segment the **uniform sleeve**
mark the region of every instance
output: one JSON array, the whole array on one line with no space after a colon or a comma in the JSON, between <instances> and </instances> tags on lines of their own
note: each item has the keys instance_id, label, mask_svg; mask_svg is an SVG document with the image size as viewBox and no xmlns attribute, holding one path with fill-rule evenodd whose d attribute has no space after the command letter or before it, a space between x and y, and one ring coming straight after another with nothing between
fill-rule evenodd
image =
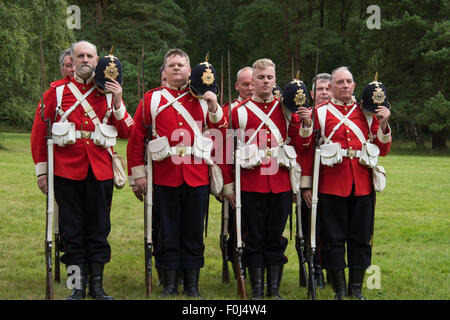
<instances>
[{"instance_id":1,"label":"uniform sleeve","mask_svg":"<svg viewBox=\"0 0 450 320\"><path fill-rule=\"evenodd\" d=\"M113 123L116 127L118 130L118 134L119 138L123 139L127 139L130 135L134 124L134 121L132 117L128 113L124 104L123 99L121 102L120 108L116 110L113 106Z\"/></svg>"},{"instance_id":2,"label":"uniform sleeve","mask_svg":"<svg viewBox=\"0 0 450 320\"><path fill-rule=\"evenodd\" d=\"M150 112L148 112L150 103L150 97L145 96L146 111L145 121L142 112L143 105L141 100L138 106L133 119L135 124L131 128L131 132L128 140L127 149L127 159L128 175L132 176L133 180L146 176L146 172L145 167L146 164L145 159L145 143L148 133L147 127L151 124Z\"/></svg>"},{"instance_id":3,"label":"uniform sleeve","mask_svg":"<svg viewBox=\"0 0 450 320\"><path fill-rule=\"evenodd\" d=\"M389 152L391 145L391 143L392 139L390 126L388 124L388 131L386 134L382 132L381 126L379 125L379 121L377 117L373 115L373 118L371 128L371 132L373 136L376 136L374 143L379 147L380 151L380 156L386 156Z\"/></svg>"},{"instance_id":4,"label":"uniform sleeve","mask_svg":"<svg viewBox=\"0 0 450 320\"><path fill-rule=\"evenodd\" d=\"M47 133L47 123L42 120L41 115L41 101L39 101L38 107L37 107L33 124L31 134L31 151L33 160L35 164L36 171L36 175L38 176L43 174L47 174L47 143L46 139ZM44 119L49 119L53 121L55 113L56 103L56 92L54 88L51 88L44 93Z\"/></svg>"}]
</instances>

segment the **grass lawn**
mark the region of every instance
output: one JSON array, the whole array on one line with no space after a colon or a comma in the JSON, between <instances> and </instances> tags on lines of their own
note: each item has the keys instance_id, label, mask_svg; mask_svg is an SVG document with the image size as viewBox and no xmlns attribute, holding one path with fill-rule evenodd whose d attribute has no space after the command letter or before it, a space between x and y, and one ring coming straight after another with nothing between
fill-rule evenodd
<instances>
[{"instance_id":1,"label":"grass lawn","mask_svg":"<svg viewBox=\"0 0 450 320\"><path fill-rule=\"evenodd\" d=\"M380 288L368 289L364 284L364 292L368 299L407 300L446 300L450 298L449 254L450 230L450 152L437 153L427 149L417 151L413 145L408 143L394 144L391 153L388 157L380 159L380 164L385 167L388 177L386 190L377 195L374 242L372 263L380 268ZM6 148L0 150L0 299L44 299L45 287L44 241L45 233L45 196L38 191L30 149L30 135L26 133L3 133L2 145ZM129 187L119 190L115 189L111 214L112 230L109 239L112 249L112 260L106 267L104 284L107 292L117 299L146 299L144 280L143 204L135 198ZM220 204L211 196L208 231L208 236L205 240L205 266L200 273L200 289L203 299L214 300L236 299L236 284L225 285L221 283L221 254L219 246ZM280 292L283 297L290 300L306 299L306 289L298 287L298 262L293 239L286 250L289 261L286 266ZM55 299L62 299L70 293L65 284L65 268L61 267L61 284L54 283ZM330 285L318 292L318 299L326 300L334 298ZM156 272L154 272L153 293L151 299L161 299L161 288L156 283ZM117 149L121 155L125 155L126 142L120 140ZM284 234L289 240L289 224ZM247 290L250 295L250 285L247 279ZM176 299L186 299L181 295Z\"/></svg>"}]
</instances>

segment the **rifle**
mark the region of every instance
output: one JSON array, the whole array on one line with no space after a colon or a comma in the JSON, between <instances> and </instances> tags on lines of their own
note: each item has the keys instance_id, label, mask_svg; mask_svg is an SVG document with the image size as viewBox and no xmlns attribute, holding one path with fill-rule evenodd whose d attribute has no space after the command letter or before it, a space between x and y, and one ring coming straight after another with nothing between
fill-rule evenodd
<instances>
[{"instance_id":1,"label":"rifle","mask_svg":"<svg viewBox=\"0 0 450 320\"><path fill-rule=\"evenodd\" d=\"M223 197L221 212L222 215L221 222L220 247L222 255L222 283L230 283L230 279L228 261L229 260L228 253L228 243L227 239L229 235L228 229L229 215L229 204L227 200ZM223 54L221 57L221 80L220 101L220 105L223 106ZM229 129L231 129L230 125L231 126L229 121ZM229 107L231 108L231 104Z\"/></svg>"},{"instance_id":2,"label":"rifle","mask_svg":"<svg viewBox=\"0 0 450 320\"><path fill-rule=\"evenodd\" d=\"M147 137L145 141L147 164L147 193L144 197L144 229L145 275L146 290L147 296L150 296L152 292L152 210L153 206L152 187L152 162L150 150L148 144L151 138L151 125L147 126L145 123L145 93L144 60L144 49L142 46L142 101L143 123L144 126L147 130Z\"/></svg>"},{"instance_id":3,"label":"rifle","mask_svg":"<svg viewBox=\"0 0 450 320\"><path fill-rule=\"evenodd\" d=\"M60 244L59 223L59 212L57 204L55 202L54 213L54 221L53 225L54 227L54 231L55 255L54 253L55 261L55 271L54 280L58 283L60 283Z\"/></svg>"},{"instance_id":4,"label":"rifle","mask_svg":"<svg viewBox=\"0 0 450 320\"><path fill-rule=\"evenodd\" d=\"M308 282L306 268L305 247L305 243L303 235L301 217L302 217L301 212L301 194L300 192L296 194L296 209L295 207L297 221L296 228L295 247L298 255L299 263L299 287L308 287Z\"/></svg>"},{"instance_id":5,"label":"rifle","mask_svg":"<svg viewBox=\"0 0 450 320\"><path fill-rule=\"evenodd\" d=\"M47 189L48 187L46 203L46 228L45 251L46 273L46 291L45 295L47 300L52 300L53 298L52 260L52 232L54 208L54 179L53 142L51 132L51 122L50 118L45 119L44 111L45 107L44 100L44 93L43 95L45 79L43 41L42 36L40 36L41 79L41 102L40 106L41 118L47 125L47 133L46 137L47 143L47 151L48 157L47 161L48 165L47 180Z\"/></svg>"},{"instance_id":6,"label":"rifle","mask_svg":"<svg viewBox=\"0 0 450 320\"><path fill-rule=\"evenodd\" d=\"M314 261L316 247L316 217L317 213L318 193L318 182L319 176L320 160L321 150L319 144L319 130L314 130L315 120L315 111L316 91L317 85L316 87L318 68L319 50L317 50L316 58L315 75L314 91L312 113L312 127L314 131L314 148L315 152L314 154L313 177L312 200L311 214L310 225L310 245L309 268L308 299L310 296L312 300L316 300L315 272Z\"/></svg>"},{"instance_id":7,"label":"rifle","mask_svg":"<svg viewBox=\"0 0 450 320\"><path fill-rule=\"evenodd\" d=\"M235 162L235 173L236 179L235 183L236 201L236 214L235 218L236 228L235 232L236 234L236 244L235 261L235 265L237 276L237 292L238 296L242 299L246 300L246 292L244 278L244 271L242 263L243 250L243 246L241 230L241 202L240 179L240 162L239 164L240 151L237 147L237 139L235 134L234 138ZM228 50L228 95L230 107L230 122L231 120L231 91L230 68L230 53Z\"/></svg>"}]
</instances>

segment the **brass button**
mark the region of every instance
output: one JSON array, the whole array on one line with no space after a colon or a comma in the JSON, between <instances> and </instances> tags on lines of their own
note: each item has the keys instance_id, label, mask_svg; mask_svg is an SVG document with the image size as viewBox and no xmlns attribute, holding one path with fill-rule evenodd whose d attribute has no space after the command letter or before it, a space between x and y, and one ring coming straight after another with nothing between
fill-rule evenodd
<instances>
[{"instance_id":1,"label":"brass button","mask_svg":"<svg viewBox=\"0 0 450 320\"><path fill-rule=\"evenodd\" d=\"M269 138L267 140L270 144L271 139Z\"/></svg>"},{"instance_id":2,"label":"brass button","mask_svg":"<svg viewBox=\"0 0 450 320\"><path fill-rule=\"evenodd\" d=\"M83 122L87 125L88 125L88 121Z\"/></svg>"},{"instance_id":3,"label":"brass button","mask_svg":"<svg viewBox=\"0 0 450 320\"><path fill-rule=\"evenodd\" d=\"M349 138L346 140L351 141L351 139Z\"/></svg>"},{"instance_id":4,"label":"brass button","mask_svg":"<svg viewBox=\"0 0 450 320\"><path fill-rule=\"evenodd\" d=\"M84 115L86 117L89 115L85 112Z\"/></svg>"},{"instance_id":5,"label":"brass button","mask_svg":"<svg viewBox=\"0 0 450 320\"><path fill-rule=\"evenodd\" d=\"M179 122L179 126L182 126L184 124L181 122Z\"/></svg>"},{"instance_id":6,"label":"brass button","mask_svg":"<svg viewBox=\"0 0 450 320\"><path fill-rule=\"evenodd\" d=\"M86 144L89 145L91 143L88 141L86 141Z\"/></svg>"},{"instance_id":7,"label":"brass button","mask_svg":"<svg viewBox=\"0 0 450 320\"><path fill-rule=\"evenodd\" d=\"M184 132L180 132L180 135L183 136L184 136Z\"/></svg>"},{"instance_id":8,"label":"brass button","mask_svg":"<svg viewBox=\"0 0 450 320\"><path fill-rule=\"evenodd\" d=\"M86 90L86 87L84 86L83 85L82 90Z\"/></svg>"}]
</instances>

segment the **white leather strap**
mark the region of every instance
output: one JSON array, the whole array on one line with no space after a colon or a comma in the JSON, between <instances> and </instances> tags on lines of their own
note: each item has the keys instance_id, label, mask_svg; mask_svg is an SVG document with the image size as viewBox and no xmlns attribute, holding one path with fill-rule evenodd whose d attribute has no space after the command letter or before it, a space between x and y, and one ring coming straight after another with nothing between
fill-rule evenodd
<instances>
[{"instance_id":1,"label":"white leather strap","mask_svg":"<svg viewBox=\"0 0 450 320\"><path fill-rule=\"evenodd\" d=\"M91 105L85 100L90 93L95 89L97 85L96 84L84 95L81 94L81 93L75 85L71 81L68 85L69 88L77 99L78 100L75 107L79 104L83 106L84 110L88 115L95 125L98 125L100 122L97 116L97 115Z\"/></svg>"},{"instance_id":2,"label":"white leather strap","mask_svg":"<svg viewBox=\"0 0 450 320\"><path fill-rule=\"evenodd\" d=\"M340 125L345 122L348 126L355 134L361 142L363 145L366 141L366 139L360 128L352 121L348 119L349 115L354 111L357 106L357 104L354 105L354 106L348 114L344 117L341 112L334 107L333 105L329 104L326 105L327 110L331 112L334 116L340 120L341 120L339 124L334 128L332 134L334 134L334 133ZM331 136L327 138L327 142L331 140Z\"/></svg>"},{"instance_id":3,"label":"white leather strap","mask_svg":"<svg viewBox=\"0 0 450 320\"><path fill-rule=\"evenodd\" d=\"M191 115L180 102L173 97L166 89L163 89L161 93L168 101L173 101L171 104L181 115L186 121L189 125L193 131L195 136L201 135L202 129L198 125Z\"/></svg>"},{"instance_id":4,"label":"white leather strap","mask_svg":"<svg viewBox=\"0 0 450 320\"><path fill-rule=\"evenodd\" d=\"M276 101L272 108L269 112L270 113L266 114L258 107L251 101L249 101L244 105L251 111L262 121L258 128L253 134L251 138L249 139L247 143L251 143L251 142L264 124L268 123L267 124L269 128L273 134L276 140L278 145L282 145L283 143L283 139L280 132L278 127L275 124L270 118L271 113L272 114L279 102L280 101Z\"/></svg>"},{"instance_id":5,"label":"white leather strap","mask_svg":"<svg viewBox=\"0 0 450 320\"><path fill-rule=\"evenodd\" d=\"M84 106L83 104L84 102L88 104L90 106L85 99L89 96L96 87L95 85L83 95L81 93L78 89L74 84L70 82L68 85L69 88L72 92L77 100L77 102L64 112L59 122L66 122L68 117L76 108L80 103ZM65 88L62 88L60 94L62 95L62 90ZM61 102L62 100L62 96L61 97ZM91 107L92 111L94 110ZM60 107L60 103L58 106ZM58 90L57 93L58 95Z\"/></svg>"}]
</instances>

